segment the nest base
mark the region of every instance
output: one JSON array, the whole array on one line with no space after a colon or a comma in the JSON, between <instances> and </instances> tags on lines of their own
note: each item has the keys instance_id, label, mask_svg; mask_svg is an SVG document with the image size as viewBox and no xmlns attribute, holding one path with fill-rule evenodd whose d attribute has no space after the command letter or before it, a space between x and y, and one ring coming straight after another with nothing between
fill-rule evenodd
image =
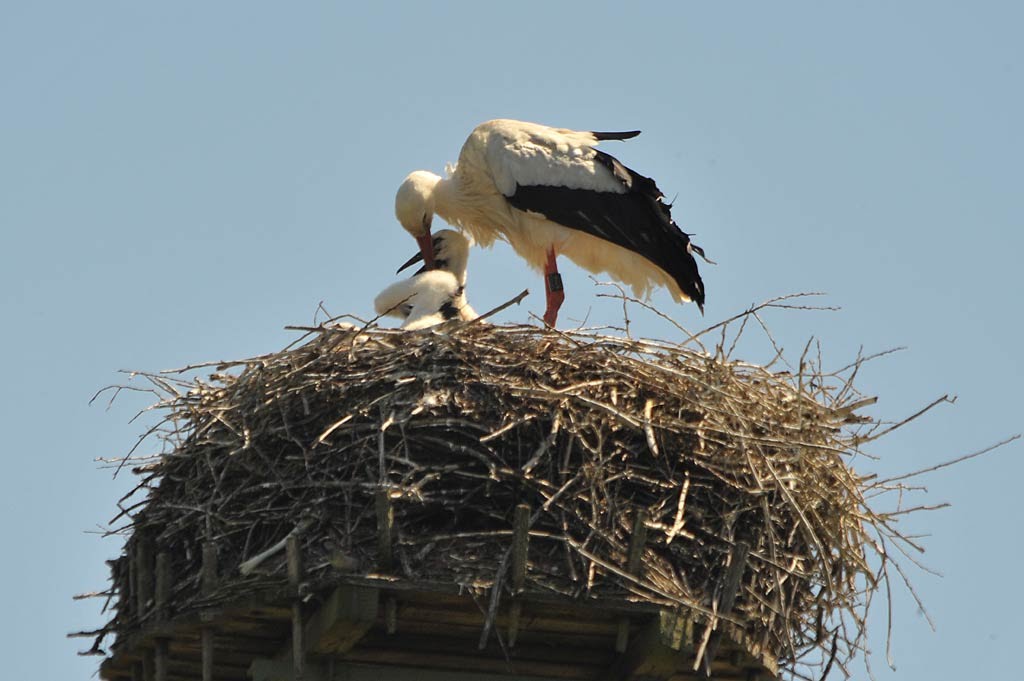
<instances>
[{"instance_id":1,"label":"nest base","mask_svg":"<svg viewBox=\"0 0 1024 681\"><path fill-rule=\"evenodd\" d=\"M238 681L293 660L293 666L383 665L550 678L753 678L840 666L862 648L866 610L880 579L870 551L892 522L866 508L865 492L874 488L845 462L871 424L853 413L864 401L849 382L802 362L800 373L778 372L683 345L579 332L570 335L537 328L462 326L440 333L401 333L373 329L317 328L306 340L281 352L219 365L211 376L145 374L161 395L163 451L132 469L142 479L113 522L126 517L124 554L112 563L113 616L96 634L95 654L106 636L116 636L101 673L107 680L200 678Z\"/></svg>"},{"instance_id":2,"label":"nest base","mask_svg":"<svg viewBox=\"0 0 1024 681\"><path fill-rule=\"evenodd\" d=\"M541 679L671 679L706 678L695 667L696 651L706 633L696 613L623 598L591 598L578 601L547 593L526 593L501 607L493 623L495 631L482 649L478 642L486 621L486 584L470 590L445 583L414 582L386 577L352 577L316 596L303 607L303 680L312 681L335 678L360 679L452 678L483 679L506 677ZM101 677L110 681L134 681L142 670L164 669L168 681L203 678L203 629L213 631L213 681L272 681L298 679L293 659L292 596L280 588L219 606L206 616L179 617L145 627L120 645L101 667ZM773 657L753 644L739 628L722 621L721 644L710 665L713 679L774 679L777 672ZM623 626L627 632L624 650L617 651Z\"/></svg>"}]
</instances>

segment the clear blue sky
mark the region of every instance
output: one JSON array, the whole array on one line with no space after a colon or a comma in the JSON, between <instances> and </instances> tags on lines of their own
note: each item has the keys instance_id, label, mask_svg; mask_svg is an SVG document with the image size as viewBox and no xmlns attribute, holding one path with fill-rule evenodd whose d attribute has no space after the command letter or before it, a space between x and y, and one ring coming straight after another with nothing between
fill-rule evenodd
<instances>
[{"instance_id":1,"label":"clear blue sky","mask_svg":"<svg viewBox=\"0 0 1024 681\"><path fill-rule=\"evenodd\" d=\"M1018 3L687 3L248 3L66 2L0 4L0 302L5 389L0 391L5 457L0 492L3 550L0 572L8 615L0 626L9 678L88 679L99 660L74 656L88 642L64 640L65 631L99 625L98 601L71 602L71 594L102 587L118 543L91 535L114 515L114 503L132 481L97 468L92 459L126 452L143 426L127 422L146 398L129 397L109 411L86 403L97 389L122 379L117 369L151 370L272 351L294 339L284 325L310 322L319 300L332 312L370 315L372 298L415 247L391 215L394 191L407 172L420 167L440 172L475 124L498 116L584 129L643 129L643 136L610 149L629 165L656 178L675 203L678 220L720 265L706 268L708 323L772 295L821 289L841 313L773 314L768 320L781 343L796 354L810 335L821 339L827 364L839 367L857 352L910 347L865 369L859 385L882 398L872 413L897 419L947 391L960 400L875 446L880 462L861 465L883 473L921 468L1021 431L1021 284L1024 87L1023 11ZM878 678L929 681L1001 676L1017 666L1023 604L1019 589L1021 445L1018 441L997 453L929 477L929 501L955 505L911 524L928 534L926 562L945 577L913 573L939 629L932 634L906 595L896 597L896 674L886 670L879 619L872 642ZM533 295L502 318L516 322L543 311L540 280L500 244L470 260L470 300L486 310L530 286ZM617 305L599 302L591 280L568 266L562 321L618 322ZM658 295L654 302L687 326L701 326L695 310ZM637 332L667 336L667 327L643 319Z\"/></svg>"}]
</instances>

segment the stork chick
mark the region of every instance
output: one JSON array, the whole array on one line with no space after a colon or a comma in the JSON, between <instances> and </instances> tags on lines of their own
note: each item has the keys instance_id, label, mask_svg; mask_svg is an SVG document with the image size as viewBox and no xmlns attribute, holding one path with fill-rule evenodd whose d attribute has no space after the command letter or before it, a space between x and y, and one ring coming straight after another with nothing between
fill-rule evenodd
<instances>
[{"instance_id":1,"label":"stork chick","mask_svg":"<svg viewBox=\"0 0 1024 681\"><path fill-rule=\"evenodd\" d=\"M426 265L408 279L391 285L382 291L375 299L374 306L377 314L396 317L404 320L401 329L421 329L454 319L466 321L474 319L478 316L466 300L465 291L469 246L468 239L454 230L442 230L431 238L435 269L427 269ZM399 273L424 258L419 252L399 268Z\"/></svg>"}]
</instances>

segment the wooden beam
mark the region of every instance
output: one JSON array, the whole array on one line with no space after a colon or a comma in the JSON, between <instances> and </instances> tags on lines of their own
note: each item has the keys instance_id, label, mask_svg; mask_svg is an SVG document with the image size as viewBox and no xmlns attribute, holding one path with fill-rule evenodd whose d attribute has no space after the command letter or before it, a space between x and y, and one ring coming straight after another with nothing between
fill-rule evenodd
<instances>
[{"instance_id":1,"label":"wooden beam","mask_svg":"<svg viewBox=\"0 0 1024 681\"><path fill-rule=\"evenodd\" d=\"M214 633L212 628L208 627L203 627L201 634L201 651L202 681L213 681L214 677Z\"/></svg>"},{"instance_id":2,"label":"wooden beam","mask_svg":"<svg viewBox=\"0 0 1024 681\"><path fill-rule=\"evenodd\" d=\"M579 609L581 613L597 609L607 612L649 616L654 615L669 604L631 600L622 597L594 596L578 599L567 599L563 594L537 590L523 594L526 602L555 607ZM405 594L430 593L432 597L473 602L466 594L464 586L450 582L430 580L410 580L402 578L374 574L364 575L341 575L338 581L347 585L377 588L401 595ZM272 598L278 592L268 588L266 598Z\"/></svg>"},{"instance_id":3,"label":"wooden beam","mask_svg":"<svg viewBox=\"0 0 1024 681\"><path fill-rule=\"evenodd\" d=\"M213 681L214 657L214 646L215 642L213 629L207 625L201 631L201 651L202 681Z\"/></svg>"},{"instance_id":4,"label":"wooden beam","mask_svg":"<svg viewBox=\"0 0 1024 681\"><path fill-rule=\"evenodd\" d=\"M745 570L749 547L745 542L736 542L730 553L730 562L723 580L717 608L718 615L729 615L734 607ZM704 676L711 677L711 666L722 638L722 631L718 629L710 633L703 657L699 662ZM716 626L716 621L712 620L707 626L711 627Z\"/></svg>"},{"instance_id":5,"label":"wooden beam","mask_svg":"<svg viewBox=\"0 0 1024 681\"><path fill-rule=\"evenodd\" d=\"M169 617L169 612L170 594L172 582L170 571L170 557L167 552L161 551L156 555L155 570L155 599L156 619L161 622L166 621Z\"/></svg>"},{"instance_id":6,"label":"wooden beam","mask_svg":"<svg viewBox=\"0 0 1024 681\"><path fill-rule=\"evenodd\" d=\"M379 489L375 496L375 505L378 534L378 556L377 565L378 571L385 574L393 572L394 568L393 547L393 533L394 513L389 494L386 489ZM397 630L397 601L394 595L388 594L385 598L385 621L387 634L394 634Z\"/></svg>"},{"instance_id":7,"label":"wooden beam","mask_svg":"<svg viewBox=\"0 0 1024 681\"><path fill-rule=\"evenodd\" d=\"M291 659L283 658L256 658L250 665L247 676L254 681L292 681L294 672L291 663ZM311 663L306 666L304 673L307 681L329 681L337 678L330 673L327 665Z\"/></svg>"},{"instance_id":8,"label":"wooden beam","mask_svg":"<svg viewBox=\"0 0 1024 681\"><path fill-rule=\"evenodd\" d=\"M350 651L374 624L378 616L380 595L377 589L365 587L339 586L331 593L320 608L310 617L304 632L307 652L318 654L342 654Z\"/></svg>"},{"instance_id":9,"label":"wooden beam","mask_svg":"<svg viewBox=\"0 0 1024 681\"><path fill-rule=\"evenodd\" d=\"M688 669L692 665L694 623L691 617L682 613L664 610L643 627L629 644L625 652L602 677L602 681L638 680L651 681L667 680L680 671Z\"/></svg>"},{"instance_id":10,"label":"wooden beam","mask_svg":"<svg viewBox=\"0 0 1024 681\"><path fill-rule=\"evenodd\" d=\"M288 644L275 657L255 658L249 669L250 676L256 681L296 680L317 681L328 677L322 666L318 666L315 656L344 654L350 650L377 621L380 592L374 588L342 586L337 588L327 597L322 606L308 617L300 632L293 631ZM296 549L289 541L289 557ZM296 574L291 567L290 576Z\"/></svg>"},{"instance_id":11,"label":"wooden beam","mask_svg":"<svg viewBox=\"0 0 1024 681\"><path fill-rule=\"evenodd\" d=\"M734 607L745 570L746 560L749 553L749 546L743 542L737 542L730 553L730 564L724 580L722 595L720 599L718 609L720 613L728 614Z\"/></svg>"},{"instance_id":12,"label":"wooden beam","mask_svg":"<svg viewBox=\"0 0 1024 681\"><path fill-rule=\"evenodd\" d=\"M286 553L289 582L294 591L291 622L292 628L292 654L294 681L301 681L304 675L305 659L305 650L300 588L303 569L299 542L300 538L294 534L287 536L286 547Z\"/></svg>"},{"instance_id":13,"label":"wooden beam","mask_svg":"<svg viewBox=\"0 0 1024 681\"><path fill-rule=\"evenodd\" d=\"M155 644L154 655L155 681L168 681L169 649L169 643L168 639L162 638L157 640Z\"/></svg>"},{"instance_id":14,"label":"wooden beam","mask_svg":"<svg viewBox=\"0 0 1024 681\"><path fill-rule=\"evenodd\" d=\"M381 489L376 492L375 502L378 536L378 553L377 568L380 573L391 573L393 569L393 558L392 535L394 518L390 498L387 490Z\"/></svg>"},{"instance_id":15,"label":"wooden beam","mask_svg":"<svg viewBox=\"0 0 1024 681\"><path fill-rule=\"evenodd\" d=\"M152 597L152 587L153 583L152 570L152 545L149 540L144 538L136 543L134 558L137 578L136 584L137 608L137 615L140 620L144 618L149 609L149 604Z\"/></svg>"},{"instance_id":16,"label":"wooden beam","mask_svg":"<svg viewBox=\"0 0 1024 681\"><path fill-rule=\"evenodd\" d=\"M590 659L565 661L514 657L511 661L500 654L500 649L495 646L494 654L480 655L468 648L459 651L443 650L409 650L405 648L358 648L346 656L346 663L364 665L380 665L385 668L400 669L407 674L396 678L421 680L427 678L441 680L480 681L484 679L500 681L499 677L512 681L539 678L534 681L551 681L555 679L593 679L600 670ZM387 679L386 672L377 678Z\"/></svg>"},{"instance_id":17,"label":"wooden beam","mask_svg":"<svg viewBox=\"0 0 1024 681\"><path fill-rule=\"evenodd\" d=\"M169 608L171 583L170 570L170 558L167 552L162 551L156 554L155 565L155 587L154 596L155 618L158 623L166 623L169 619ZM155 640L154 660L155 668L155 681L168 681L169 647L169 639L161 637Z\"/></svg>"},{"instance_id":18,"label":"wooden beam","mask_svg":"<svg viewBox=\"0 0 1024 681\"><path fill-rule=\"evenodd\" d=\"M152 649L142 650L142 663L143 677L144 681L154 681L155 677L155 672L154 653Z\"/></svg>"},{"instance_id":19,"label":"wooden beam","mask_svg":"<svg viewBox=\"0 0 1024 681\"><path fill-rule=\"evenodd\" d=\"M635 512L630 541L627 563L627 572L631 575L638 577L642 576L641 570L643 550L647 540L646 513L642 508L638 508ZM630 626L630 621L627 616L619 619L615 648L616 652L623 653L627 650Z\"/></svg>"},{"instance_id":20,"label":"wooden beam","mask_svg":"<svg viewBox=\"0 0 1024 681\"><path fill-rule=\"evenodd\" d=\"M520 504L515 507L513 526L512 559L512 572L511 576L512 590L512 602L508 625L508 644L510 648L515 646L517 640L522 609L522 601L519 596L524 587L527 568L530 516L530 507L525 504Z\"/></svg>"},{"instance_id":21,"label":"wooden beam","mask_svg":"<svg viewBox=\"0 0 1024 681\"><path fill-rule=\"evenodd\" d=\"M397 632L397 601L394 596L389 595L384 598L385 610L385 629L387 634L392 635Z\"/></svg>"},{"instance_id":22,"label":"wooden beam","mask_svg":"<svg viewBox=\"0 0 1024 681\"><path fill-rule=\"evenodd\" d=\"M125 546L126 554L126 560L118 563L125 572L127 579L126 587L120 591L120 599L128 616L131 617L136 614L137 572L134 554L134 544L130 542Z\"/></svg>"},{"instance_id":23,"label":"wooden beam","mask_svg":"<svg viewBox=\"0 0 1024 681\"><path fill-rule=\"evenodd\" d=\"M208 610L200 613L200 621L207 623L201 630L201 653L202 681L214 681L214 631L211 625L214 615L212 611ZM202 548L201 590L204 595L210 595L215 591L217 582L217 555L216 546L213 541L205 541Z\"/></svg>"}]
</instances>

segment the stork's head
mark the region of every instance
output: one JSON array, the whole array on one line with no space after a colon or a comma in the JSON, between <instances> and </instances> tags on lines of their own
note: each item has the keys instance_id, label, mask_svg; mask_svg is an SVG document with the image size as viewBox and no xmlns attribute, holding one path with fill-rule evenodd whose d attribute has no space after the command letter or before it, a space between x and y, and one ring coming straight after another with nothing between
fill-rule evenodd
<instances>
[{"instance_id":1,"label":"stork's head","mask_svg":"<svg viewBox=\"0 0 1024 681\"><path fill-rule=\"evenodd\" d=\"M461 285L465 285L470 242L464 235L455 230L445 229L438 232L432 236L432 247L434 255L434 265L436 269L452 273ZM419 252L402 265L398 270L398 273L424 259L423 254ZM421 273L428 268L424 267L416 273Z\"/></svg>"},{"instance_id":2,"label":"stork's head","mask_svg":"<svg viewBox=\"0 0 1024 681\"><path fill-rule=\"evenodd\" d=\"M430 232L430 228L434 213L434 189L441 178L427 171L415 171L408 176L399 188L395 202L395 214L401 224L419 243L422 256L428 268L434 268L434 255Z\"/></svg>"}]
</instances>

